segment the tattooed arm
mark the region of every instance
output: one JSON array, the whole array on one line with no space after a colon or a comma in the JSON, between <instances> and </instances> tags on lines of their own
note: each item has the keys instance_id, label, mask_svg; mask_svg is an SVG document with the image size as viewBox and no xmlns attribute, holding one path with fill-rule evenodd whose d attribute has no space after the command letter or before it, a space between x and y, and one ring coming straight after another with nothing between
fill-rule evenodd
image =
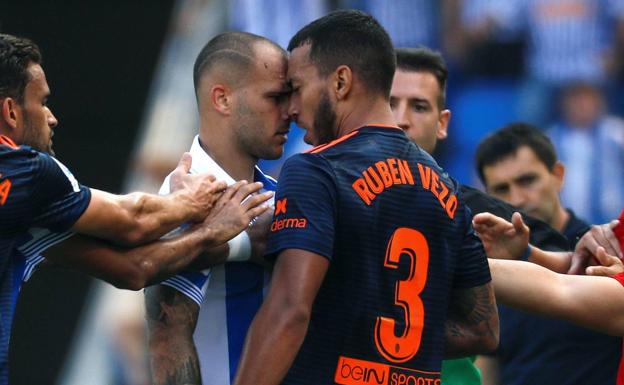
<instances>
[{"instance_id":1,"label":"tattooed arm","mask_svg":"<svg viewBox=\"0 0 624 385\"><path fill-rule=\"evenodd\" d=\"M492 283L467 289L455 290L453 291L446 323L445 340L445 358L453 358L489 352L495 350L498 344L499 326L497 309Z\"/></svg>"},{"instance_id":2,"label":"tattooed arm","mask_svg":"<svg viewBox=\"0 0 624 385\"><path fill-rule=\"evenodd\" d=\"M201 385L201 380L199 362L193 339L193 333L196 326L199 313L199 306L185 295L170 287L162 285L156 285L146 289L145 293L146 313L148 328L149 351L152 374L152 384L157 385Z\"/></svg>"}]
</instances>

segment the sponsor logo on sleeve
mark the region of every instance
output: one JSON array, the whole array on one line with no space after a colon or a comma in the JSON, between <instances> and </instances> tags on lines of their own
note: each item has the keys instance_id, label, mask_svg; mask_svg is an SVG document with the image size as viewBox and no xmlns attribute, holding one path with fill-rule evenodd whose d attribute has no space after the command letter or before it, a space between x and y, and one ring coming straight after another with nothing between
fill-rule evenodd
<instances>
[{"instance_id":1,"label":"sponsor logo on sleeve","mask_svg":"<svg viewBox=\"0 0 624 385\"><path fill-rule=\"evenodd\" d=\"M271 225L271 232L275 232L280 231L286 229L299 229L306 228L308 222L306 218L279 218L280 215L286 215L287 211L287 205L288 201L286 197L281 199L277 200L275 204L274 219Z\"/></svg>"},{"instance_id":2,"label":"sponsor logo on sleeve","mask_svg":"<svg viewBox=\"0 0 624 385\"><path fill-rule=\"evenodd\" d=\"M287 198L282 198L284 199L277 200L275 204L275 209L274 216L277 216L281 214L286 214L287 208Z\"/></svg>"}]
</instances>

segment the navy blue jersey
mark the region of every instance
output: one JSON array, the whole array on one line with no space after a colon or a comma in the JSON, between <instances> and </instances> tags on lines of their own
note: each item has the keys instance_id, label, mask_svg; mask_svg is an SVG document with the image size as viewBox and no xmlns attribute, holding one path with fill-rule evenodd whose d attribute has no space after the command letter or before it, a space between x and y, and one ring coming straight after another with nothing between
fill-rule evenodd
<instances>
[{"instance_id":1,"label":"navy blue jersey","mask_svg":"<svg viewBox=\"0 0 624 385\"><path fill-rule=\"evenodd\" d=\"M267 254L276 255L286 249L304 249L330 259L330 266L315 301L307 336L283 384L438 384L444 343L444 327L451 291L483 285L491 280L483 247L471 228L470 213L461 201L457 182L450 178L427 153L413 144L399 128L368 126L359 129L333 142L287 160L281 172Z\"/></svg>"},{"instance_id":2,"label":"navy blue jersey","mask_svg":"<svg viewBox=\"0 0 624 385\"><path fill-rule=\"evenodd\" d=\"M34 150L27 146L17 146L7 138L0 136L0 385L8 384L8 346L14 309L21 284L32 272L34 268L44 258L39 254L47 248L71 236L70 228L82 214L90 202L90 190L78 184L71 174L60 162L48 155Z\"/></svg>"}]
</instances>

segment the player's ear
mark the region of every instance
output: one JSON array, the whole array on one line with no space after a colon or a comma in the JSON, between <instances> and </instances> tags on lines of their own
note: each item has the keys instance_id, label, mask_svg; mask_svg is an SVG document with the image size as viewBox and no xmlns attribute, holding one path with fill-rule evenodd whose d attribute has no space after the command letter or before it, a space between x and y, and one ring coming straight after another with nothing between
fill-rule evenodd
<instances>
[{"instance_id":1,"label":"player's ear","mask_svg":"<svg viewBox=\"0 0 624 385\"><path fill-rule=\"evenodd\" d=\"M349 93L352 86L353 80L353 74L350 67L345 65L341 65L334 71L332 84L334 91L337 100L341 100L345 98Z\"/></svg>"},{"instance_id":2,"label":"player's ear","mask_svg":"<svg viewBox=\"0 0 624 385\"><path fill-rule=\"evenodd\" d=\"M232 94L230 88L225 85L221 84L216 84L211 87L210 92L210 101L215 110L222 114L226 115L230 115L232 112L232 105L233 99Z\"/></svg>"},{"instance_id":3,"label":"player's ear","mask_svg":"<svg viewBox=\"0 0 624 385\"><path fill-rule=\"evenodd\" d=\"M564 164L560 161L557 161L554 165L551 172L554 177L556 182L558 186L558 191L560 191L563 186L565 173L565 168Z\"/></svg>"},{"instance_id":4,"label":"player's ear","mask_svg":"<svg viewBox=\"0 0 624 385\"><path fill-rule=\"evenodd\" d=\"M448 128L451 117L451 111L447 109L445 109L440 113L438 121L438 129L436 135L437 139L439 140L443 140L447 138L448 132Z\"/></svg>"},{"instance_id":5,"label":"player's ear","mask_svg":"<svg viewBox=\"0 0 624 385\"><path fill-rule=\"evenodd\" d=\"M0 111L0 115L4 124L2 125L11 130L16 130L20 119L22 114L21 108L17 100L11 97L7 97L1 100Z\"/></svg>"}]
</instances>

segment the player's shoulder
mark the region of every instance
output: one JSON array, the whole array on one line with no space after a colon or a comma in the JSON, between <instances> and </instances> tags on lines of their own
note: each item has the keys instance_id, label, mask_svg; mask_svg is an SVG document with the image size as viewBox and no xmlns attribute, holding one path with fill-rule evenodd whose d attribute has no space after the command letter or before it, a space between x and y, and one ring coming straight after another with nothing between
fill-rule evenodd
<instances>
[{"instance_id":1,"label":"player's shoulder","mask_svg":"<svg viewBox=\"0 0 624 385\"><path fill-rule=\"evenodd\" d=\"M329 163L321 153L307 152L296 154L288 158L284 163L282 169L282 173L296 172L299 173L304 172L304 170L325 169L330 169L331 167ZM282 174L280 174L280 181L282 177Z\"/></svg>"},{"instance_id":2,"label":"player's shoulder","mask_svg":"<svg viewBox=\"0 0 624 385\"><path fill-rule=\"evenodd\" d=\"M24 166L24 162L35 159L42 154L26 145L17 145L12 140L5 136L0 136L0 159L2 162L3 168Z\"/></svg>"},{"instance_id":3,"label":"player's shoulder","mask_svg":"<svg viewBox=\"0 0 624 385\"><path fill-rule=\"evenodd\" d=\"M23 145L13 146L5 143L0 143L0 173L6 177L19 176L19 179L26 181L39 178L52 173L56 173L61 171L66 174L71 174L64 165L50 155L36 150L28 146Z\"/></svg>"}]
</instances>

